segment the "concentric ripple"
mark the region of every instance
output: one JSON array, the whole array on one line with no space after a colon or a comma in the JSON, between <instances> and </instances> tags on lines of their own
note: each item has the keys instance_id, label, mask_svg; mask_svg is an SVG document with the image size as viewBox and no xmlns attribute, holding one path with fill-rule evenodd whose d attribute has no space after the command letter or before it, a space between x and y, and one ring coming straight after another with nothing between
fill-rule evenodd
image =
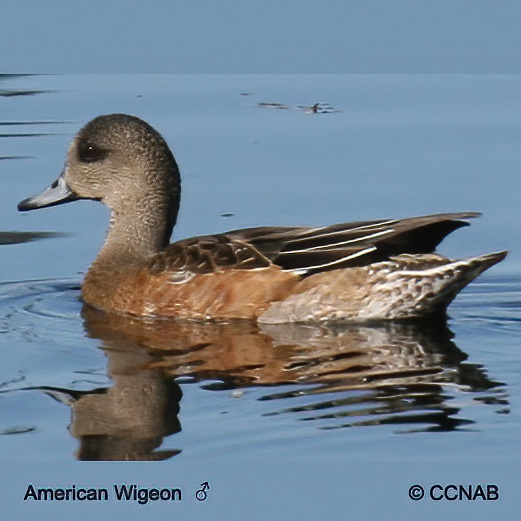
<instances>
[{"instance_id":1,"label":"concentric ripple","mask_svg":"<svg viewBox=\"0 0 521 521\"><path fill-rule=\"evenodd\" d=\"M81 333L81 326L80 313L82 305L79 299L80 295L80 282L72 279L57 279L53 280L42 280L19 282L8 282L0 284L0 332L25 338L29 337L33 340L38 339L57 340L64 335L70 337L71 332Z\"/></svg>"}]
</instances>

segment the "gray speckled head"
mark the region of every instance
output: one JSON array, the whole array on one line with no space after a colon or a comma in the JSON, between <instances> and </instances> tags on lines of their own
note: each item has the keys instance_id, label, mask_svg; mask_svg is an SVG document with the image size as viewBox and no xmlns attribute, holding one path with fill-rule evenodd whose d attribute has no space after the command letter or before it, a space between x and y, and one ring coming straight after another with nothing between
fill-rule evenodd
<instances>
[{"instance_id":1,"label":"gray speckled head","mask_svg":"<svg viewBox=\"0 0 521 521\"><path fill-rule=\"evenodd\" d=\"M173 155L163 137L146 122L136 117L123 114L111 114L97 117L84 126L77 135L69 148L64 174L68 186L81 197L100 200L112 209L118 210L118 205L129 198L136 190L141 193L161 190L165 197L173 197L178 207L180 194L180 182L179 171Z\"/></svg>"},{"instance_id":2,"label":"gray speckled head","mask_svg":"<svg viewBox=\"0 0 521 521\"><path fill-rule=\"evenodd\" d=\"M22 201L19 205L19 210L24 211L51 206L79 199L91 199L101 201L111 209L113 217L125 216L139 222L138 215L148 215L153 221L162 222L158 232L160 236L158 248L167 244L177 217L180 200L180 175L174 156L162 136L146 122L134 116L123 114L110 114L96 117L80 130L69 147L63 172L54 183L40 194Z\"/></svg>"}]
</instances>

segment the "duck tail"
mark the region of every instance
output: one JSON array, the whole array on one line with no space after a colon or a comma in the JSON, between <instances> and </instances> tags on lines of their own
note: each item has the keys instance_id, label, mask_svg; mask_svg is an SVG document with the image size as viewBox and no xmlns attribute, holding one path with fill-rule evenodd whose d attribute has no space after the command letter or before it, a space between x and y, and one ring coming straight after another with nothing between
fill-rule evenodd
<instances>
[{"instance_id":1,"label":"duck tail","mask_svg":"<svg viewBox=\"0 0 521 521\"><path fill-rule=\"evenodd\" d=\"M438 288L425 292L417 301L415 309L421 316L433 315L434 316L446 315L446 310L449 305L460 292L464 288L477 277L482 273L505 258L508 252L503 251L452 261L435 269L439 272L431 279L432 285Z\"/></svg>"}]
</instances>

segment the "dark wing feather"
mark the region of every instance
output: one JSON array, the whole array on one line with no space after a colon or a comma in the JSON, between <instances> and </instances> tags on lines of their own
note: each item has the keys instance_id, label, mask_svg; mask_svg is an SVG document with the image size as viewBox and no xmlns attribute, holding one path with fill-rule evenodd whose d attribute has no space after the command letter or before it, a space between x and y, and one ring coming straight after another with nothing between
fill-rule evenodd
<instances>
[{"instance_id":1,"label":"dark wing feather","mask_svg":"<svg viewBox=\"0 0 521 521\"><path fill-rule=\"evenodd\" d=\"M393 256L405 253L410 254L431 253L446 236L457 228L468 225L466 219L477 217L479 213L469 212L465 213L441 214L397 220L366 221L340 224L321 228L275 227L268 227L234 230L225 234L230 240L252 245L265 257L283 269L295 270L307 275L321 271L349 267L364 266L374 262L384 261Z\"/></svg>"},{"instance_id":2,"label":"dark wing feather","mask_svg":"<svg viewBox=\"0 0 521 521\"><path fill-rule=\"evenodd\" d=\"M454 213L395 220L364 221L340 224L320 228L298 227L264 227L236 230L217 235L196 237L175 242L150 260L149 269L152 273L175 272L209 273L229 269L247 269L264 268L274 264L285 270L292 270L304 275L340 268L363 266L405 253L412 254L431 253L446 235L458 228L469 224L465 220L478 216L478 213Z\"/></svg>"}]
</instances>

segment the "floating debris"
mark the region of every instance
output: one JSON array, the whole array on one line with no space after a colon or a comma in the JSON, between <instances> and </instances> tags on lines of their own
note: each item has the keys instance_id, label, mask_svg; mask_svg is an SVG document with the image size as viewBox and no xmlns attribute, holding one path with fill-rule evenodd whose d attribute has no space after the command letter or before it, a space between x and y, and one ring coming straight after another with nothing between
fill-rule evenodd
<instances>
[{"instance_id":1,"label":"floating debris","mask_svg":"<svg viewBox=\"0 0 521 521\"><path fill-rule=\"evenodd\" d=\"M261 108L278 109L287 110L291 107L289 107L281 103L273 102L261 102L257 105Z\"/></svg>"},{"instance_id":2,"label":"floating debris","mask_svg":"<svg viewBox=\"0 0 521 521\"><path fill-rule=\"evenodd\" d=\"M298 110L299 109L308 113L319 114L340 112L340 110L328 105L321 103L316 103L311 106L298 106Z\"/></svg>"},{"instance_id":3,"label":"floating debris","mask_svg":"<svg viewBox=\"0 0 521 521\"><path fill-rule=\"evenodd\" d=\"M260 102L257 107L264 108L274 109L293 110L298 110L303 111L307 113L314 114L320 114L340 112L341 111L334 107L324 103L316 103L310 106L299 106L295 108L282 103L274 102Z\"/></svg>"},{"instance_id":4,"label":"floating debris","mask_svg":"<svg viewBox=\"0 0 521 521\"><path fill-rule=\"evenodd\" d=\"M236 215L233 213L224 213L220 215L222 216L220 217L232 217Z\"/></svg>"}]
</instances>

